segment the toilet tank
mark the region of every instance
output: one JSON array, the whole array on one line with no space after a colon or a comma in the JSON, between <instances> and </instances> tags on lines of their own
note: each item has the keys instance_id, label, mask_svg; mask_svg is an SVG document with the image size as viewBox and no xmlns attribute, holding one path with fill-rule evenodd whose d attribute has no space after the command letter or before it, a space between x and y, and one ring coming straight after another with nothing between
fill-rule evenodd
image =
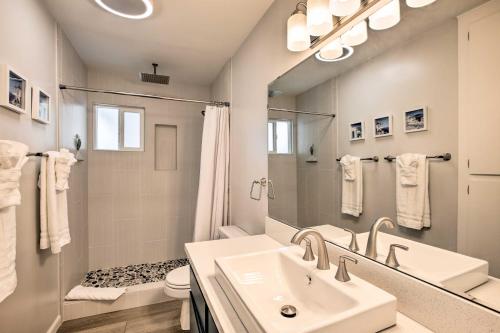
<instances>
[{"instance_id":1,"label":"toilet tank","mask_svg":"<svg viewBox=\"0 0 500 333\"><path fill-rule=\"evenodd\" d=\"M240 228L236 226L221 226L223 227L219 227L218 232L219 230L219 238L221 239L234 238L248 236L250 235Z\"/></svg>"}]
</instances>

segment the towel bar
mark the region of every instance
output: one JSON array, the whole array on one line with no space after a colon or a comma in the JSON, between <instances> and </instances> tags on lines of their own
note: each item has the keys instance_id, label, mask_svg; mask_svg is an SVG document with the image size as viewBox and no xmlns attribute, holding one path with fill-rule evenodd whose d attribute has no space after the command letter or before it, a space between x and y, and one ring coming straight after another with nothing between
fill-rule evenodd
<instances>
[{"instance_id":1,"label":"towel bar","mask_svg":"<svg viewBox=\"0 0 500 333\"><path fill-rule=\"evenodd\" d=\"M443 161L447 161L451 160L452 156L450 153L445 153L441 155L428 156L425 158L430 159L442 159ZM383 158L389 162L395 161L396 157L389 155Z\"/></svg>"}]
</instances>

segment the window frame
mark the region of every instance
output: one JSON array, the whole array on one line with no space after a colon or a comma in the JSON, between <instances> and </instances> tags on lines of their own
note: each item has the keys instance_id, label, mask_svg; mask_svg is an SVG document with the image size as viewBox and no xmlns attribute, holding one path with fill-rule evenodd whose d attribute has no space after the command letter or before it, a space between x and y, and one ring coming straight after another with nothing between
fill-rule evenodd
<instances>
[{"instance_id":1,"label":"window frame","mask_svg":"<svg viewBox=\"0 0 500 333\"><path fill-rule=\"evenodd\" d=\"M129 106L112 104L100 103L93 103L93 142L92 149L95 151L124 152L145 152L145 107ZM98 126L97 113L97 109L100 107L109 108L113 108L118 109L119 114L118 119L118 149L103 149L97 148L97 130ZM140 139L141 143L139 148L134 148L124 147L124 112L135 113L139 113L141 122L140 123L140 130L141 128Z\"/></svg>"},{"instance_id":2,"label":"window frame","mask_svg":"<svg viewBox=\"0 0 500 333\"><path fill-rule=\"evenodd\" d=\"M295 138L294 137L295 123L294 119L286 118L268 118L267 124L272 123L273 125L273 149L271 152L269 149L269 144L267 150L269 155L295 155L295 146L294 142ZM276 123L280 121L289 123L289 152L285 153L277 153L277 138Z\"/></svg>"}]
</instances>

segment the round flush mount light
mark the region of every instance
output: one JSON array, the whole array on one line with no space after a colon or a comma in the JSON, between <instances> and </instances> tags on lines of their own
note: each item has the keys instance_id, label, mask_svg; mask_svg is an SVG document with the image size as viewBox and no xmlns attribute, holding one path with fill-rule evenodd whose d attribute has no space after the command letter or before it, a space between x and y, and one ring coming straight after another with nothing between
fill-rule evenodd
<instances>
[{"instance_id":1,"label":"round flush mount light","mask_svg":"<svg viewBox=\"0 0 500 333\"><path fill-rule=\"evenodd\" d=\"M326 58L324 54L322 55L321 51L317 52L315 55L316 59L325 62L336 62L344 60L350 57L354 53L354 49L350 46L346 45L342 45L341 48L342 54L338 57L333 59L331 58Z\"/></svg>"},{"instance_id":2,"label":"round flush mount light","mask_svg":"<svg viewBox=\"0 0 500 333\"><path fill-rule=\"evenodd\" d=\"M406 0L407 5L412 8L418 8L426 6L431 4L435 2L437 0Z\"/></svg>"},{"instance_id":3,"label":"round flush mount light","mask_svg":"<svg viewBox=\"0 0 500 333\"><path fill-rule=\"evenodd\" d=\"M115 15L125 18L130 19L134 19L138 20L148 18L153 12L153 5L151 0L94 0L98 5L105 10Z\"/></svg>"}]
</instances>

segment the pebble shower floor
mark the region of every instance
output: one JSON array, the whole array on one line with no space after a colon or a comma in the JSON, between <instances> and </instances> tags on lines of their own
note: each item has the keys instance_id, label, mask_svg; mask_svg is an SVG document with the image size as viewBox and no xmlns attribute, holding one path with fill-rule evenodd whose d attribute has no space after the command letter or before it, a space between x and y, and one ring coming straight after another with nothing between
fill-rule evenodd
<instances>
[{"instance_id":1,"label":"pebble shower floor","mask_svg":"<svg viewBox=\"0 0 500 333\"><path fill-rule=\"evenodd\" d=\"M82 286L89 287L103 288L106 287L126 287L141 284L155 282L164 281L167 273L176 268L187 265L189 263L187 259L175 259L162 262L147 264L128 265L128 266L103 269L88 272L81 283Z\"/></svg>"}]
</instances>

